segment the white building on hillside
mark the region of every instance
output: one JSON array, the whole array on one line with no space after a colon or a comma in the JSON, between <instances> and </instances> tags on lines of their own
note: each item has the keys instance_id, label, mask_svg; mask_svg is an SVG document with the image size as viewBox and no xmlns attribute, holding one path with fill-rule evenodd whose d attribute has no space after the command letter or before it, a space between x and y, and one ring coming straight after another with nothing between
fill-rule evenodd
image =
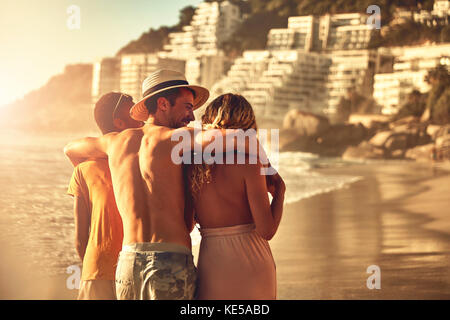
<instances>
[{"instance_id":1,"label":"white building on hillside","mask_svg":"<svg viewBox=\"0 0 450 320\"><path fill-rule=\"evenodd\" d=\"M285 50L265 51L246 51L241 58L237 59L225 78L218 82L212 89L212 95L216 96L228 92L240 93L251 103L259 120L267 119L281 122L287 112L291 109L300 109L320 113L326 108L327 98L325 87L325 81L327 76L330 59L318 53L307 53L301 50Z\"/></svg>"},{"instance_id":2,"label":"white building on hillside","mask_svg":"<svg viewBox=\"0 0 450 320\"><path fill-rule=\"evenodd\" d=\"M413 17L414 21L432 26L441 25L446 25L449 23L450 9L450 0L435 0L433 9L430 13L430 11L422 10L418 12L414 12Z\"/></svg>"},{"instance_id":3,"label":"white building on hillside","mask_svg":"<svg viewBox=\"0 0 450 320\"><path fill-rule=\"evenodd\" d=\"M268 35L267 49L272 50L280 50L301 49L305 51L342 50L367 49L373 30L367 23L368 15L359 13L348 13L344 14L325 15L320 17L310 16L289 17L288 22L288 29L271 29Z\"/></svg>"},{"instance_id":4,"label":"white building on hillside","mask_svg":"<svg viewBox=\"0 0 450 320\"><path fill-rule=\"evenodd\" d=\"M103 58L96 60L93 64L92 89L92 98L94 103L103 95L109 92L116 92L120 90L120 58L116 58Z\"/></svg>"},{"instance_id":5,"label":"white building on hillside","mask_svg":"<svg viewBox=\"0 0 450 320\"><path fill-rule=\"evenodd\" d=\"M225 57L221 49L222 44L231 37L234 32L240 25L242 21L242 16L239 7L228 1L221 2L202 2L196 9L190 25L184 27L182 32L172 33L169 36L170 43L164 46L164 51L159 53L160 57L176 59L180 59L186 61L186 68L185 73L189 82L199 84L209 88L222 76L230 63L229 59Z\"/></svg>"},{"instance_id":6,"label":"white building on hillside","mask_svg":"<svg viewBox=\"0 0 450 320\"><path fill-rule=\"evenodd\" d=\"M302 49L305 51L311 51L313 48L313 40L314 32L317 28L318 18L311 15L309 16L297 16L288 18L288 29L271 29L268 34L267 49L270 50L281 50Z\"/></svg>"},{"instance_id":7,"label":"white building on hillside","mask_svg":"<svg viewBox=\"0 0 450 320\"><path fill-rule=\"evenodd\" d=\"M407 71L394 73L376 74L374 77L374 91L373 96L376 101L383 106L382 113L388 115L397 113L399 107L406 101L407 97L413 90L417 90L423 93L427 92L429 89L429 85L424 80L427 72L423 70L421 71Z\"/></svg>"},{"instance_id":8,"label":"white building on hillside","mask_svg":"<svg viewBox=\"0 0 450 320\"><path fill-rule=\"evenodd\" d=\"M321 17L319 35L319 39L321 43L321 48L325 50L344 50L365 49L367 48L373 31L372 27L367 24L368 15L359 13L347 13L343 14L326 15Z\"/></svg>"},{"instance_id":9,"label":"white building on hillside","mask_svg":"<svg viewBox=\"0 0 450 320\"><path fill-rule=\"evenodd\" d=\"M238 6L228 1L221 2L206 2L200 3L194 14L191 24L196 48L207 55L210 54L215 54L224 41L228 40L240 24L241 22L241 14Z\"/></svg>"},{"instance_id":10,"label":"white building on hillside","mask_svg":"<svg viewBox=\"0 0 450 320\"><path fill-rule=\"evenodd\" d=\"M185 61L160 57L156 54L131 54L129 55L123 55L121 59L120 87L120 91L132 96L135 102L142 98L142 81L151 73L162 68L178 71L184 73L185 67Z\"/></svg>"},{"instance_id":11,"label":"white building on hillside","mask_svg":"<svg viewBox=\"0 0 450 320\"><path fill-rule=\"evenodd\" d=\"M329 56L332 62L330 67L326 85L328 93L328 108L327 112L332 114L336 112L336 109L342 97L344 97L349 90L354 90L364 95L368 96L372 95L373 77L374 76L377 57L377 52L374 50L343 50L339 51L334 51Z\"/></svg>"},{"instance_id":12,"label":"white building on hillside","mask_svg":"<svg viewBox=\"0 0 450 320\"><path fill-rule=\"evenodd\" d=\"M382 73L374 75L374 88L373 97L379 104L383 106L382 112L385 114L395 114L406 100L407 95L415 89L423 93L427 92L430 88L424 79L429 70L433 69L439 65L443 65L450 69L450 44L438 44L436 45L387 48L380 48L380 50L386 54L391 54L394 58L393 73Z\"/></svg>"},{"instance_id":13,"label":"white building on hillside","mask_svg":"<svg viewBox=\"0 0 450 320\"><path fill-rule=\"evenodd\" d=\"M169 34L169 44L164 46L164 50L168 51L169 55L173 57L178 57L182 59L186 57L190 57L196 55L197 50L194 44L193 27L191 26L184 26L182 32L174 32Z\"/></svg>"}]
</instances>

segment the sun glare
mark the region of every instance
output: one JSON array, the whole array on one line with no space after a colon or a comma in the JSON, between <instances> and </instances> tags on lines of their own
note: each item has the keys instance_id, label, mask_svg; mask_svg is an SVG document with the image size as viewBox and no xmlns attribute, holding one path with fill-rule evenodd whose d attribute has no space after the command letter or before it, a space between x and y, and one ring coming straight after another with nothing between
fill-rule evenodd
<instances>
[{"instance_id":1,"label":"sun glare","mask_svg":"<svg viewBox=\"0 0 450 320\"><path fill-rule=\"evenodd\" d=\"M12 102L12 100L10 96L9 98L5 90L0 88L0 108L2 108L6 106L8 104Z\"/></svg>"},{"instance_id":2,"label":"sun glare","mask_svg":"<svg viewBox=\"0 0 450 320\"><path fill-rule=\"evenodd\" d=\"M7 102L4 95L3 91L0 91L0 108L4 107L5 106Z\"/></svg>"}]
</instances>

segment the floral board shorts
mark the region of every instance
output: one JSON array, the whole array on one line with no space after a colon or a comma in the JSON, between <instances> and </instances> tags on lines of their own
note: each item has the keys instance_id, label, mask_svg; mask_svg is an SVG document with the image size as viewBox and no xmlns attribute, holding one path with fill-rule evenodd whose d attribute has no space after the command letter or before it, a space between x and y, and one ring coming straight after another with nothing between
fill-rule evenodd
<instances>
[{"instance_id":1,"label":"floral board shorts","mask_svg":"<svg viewBox=\"0 0 450 320\"><path fill-rule=\"evenodd\" d=\"M136 243L123 247L120 253L116 273L116 292L118 300L192 300L195 296L197 276L196 267L194 266L192 252L187 248L178 244L166 243Z\"/></svg>"}]
</instances>

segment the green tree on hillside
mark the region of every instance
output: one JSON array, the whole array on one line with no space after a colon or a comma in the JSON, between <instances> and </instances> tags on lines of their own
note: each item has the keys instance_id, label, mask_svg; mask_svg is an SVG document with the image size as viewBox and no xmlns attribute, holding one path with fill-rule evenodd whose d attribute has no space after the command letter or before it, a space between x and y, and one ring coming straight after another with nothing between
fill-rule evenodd
<instances>
[{"instance_id":1,"label":"green tree on hillside","mask_svg":"<svg viewBox=\"0 0 450 320\"><path fill-rule=\"evenodd\" d=\"M154 53L162 50L165 44L169 44L169 34L173 32L178 32L182 31L183 26L189 25L195 12L195 8L192 6L186 6L180 10L179 15L179 21L177 25L171 27L163 26L157 29L150 28L149 31L142 34L139 39L131 41L125 46L118 51L117 55L137 53Z\"/></svg>"},{"instance_id":2,"label":"green tree on hillside","mask_svg":"<svg viewBox=\"0 0 450 320\"><path fill-rule=\"evenodd\" d=\"M375 102L372 97L367 97L358 92L355 88L351 88L353 89L348 89L346 95L341 98L336 108L336 120L339 122L345 122L349 119L350 115L354 113L363 114L368 114L377 113L379 108Z\"/></svg>"},{"instance_id":3,"label":"green tree on hillside","mask_svg":"<svg viewBox=\"0 0 450 320\"><path fill-rule=\"evenodd\" d=\"M161 27L157 29L151 28L149 31L142 34L139 39L130 42L126 46L119 50L117 54L119 56L123 54L144 53L152 53L157 52L162 50L164 45L168 43L168 36L170 32L174 32L176 30L168 27Z\"/></svg>"},{"instance_id":4,"label":"green tree on hillside","mask_svg":"<svg viewBox=\"0 0 450 320\"><path fill-rule=\"evenodd\" d=\"M233 57L240 55L244 50L264 50L267 42L267 35L270 29L287 27L287 17L280 16L276 13L264 12L254 14L242 23L242 24L230 39L222 44L222 48L228 56Z\"/></svg>"},{"instance_id":5,"label":"green tree on hillside","mask_svg":"<svg viewBox=\"0 0 450 320\"><path fill-rule=\"evenodd\" d=\"M64 72L51 77L47 83L42 87L26 94L22 99L18 100L11 104L1 108L0 113L0 123L1 127L11 128L25 130L28 132L52 132L89 129L95 128L91 103L92 73L92 64L77 64L66 66ZM17 112L26 116L21 117L17 117Z\"/></svg>"},{"instance_id":6,"label":"green tree on hillside","mask_svg":"<svg viewBox=\"0 0 450 320\"><path fill-rule=\"evenodd\" d=\"M182 27L189 25L192 20L193 17L195 12L195 8L192 6L187 6L180 10L179 17L179 22L177 26L175 28L179 31L183 30L182 29Z\"/></svg>"},{"instance_id":7,"label":"green tree on hillside","mask_svg":"<svg viewBox=\"0 0 450 320\"><path fill-rule=\"evenodd\" d=\"M404 117L410 116L421 117L425 110L426 106L426 101L427 95L422 93L417 90L413 90L408 96L406 102L402 106L398 112L394 117L394 119L400 119Z\"/></svg>"},{"instance_id":8,"label":"green tree on hillside","mask_svg":"<svg viewBox=\"0 0 450 320\"><path fill-rule=\"evenodd\" d=\"M394 119L398 119L409 116L413 116L420 117L425 111L429 112L429 119L432 123L439 124L445 124L450 123L450 72L444 65L440 65L437 67L429 71L425 77L425 81L430 84L431 88L426 94L421 94L419 91L415 90L409 95L406 102L402 106L398 113L394 117Z\"/></svg>"},{"instance_id":9,"label":"green tree on hillside","mask_svg":"<svg viewBox=\"0 0 450 320\"><path fill-rule=\"evenodd\" d=\"M432 86L432 87L429 93L427 101L426 106L430 111L430 115L432 122L439 124L443 124L450 123L450 117L449 119L450 109L449 97L450 91L450 72L444 65L440 65L432 70L430 70L424 80Z\"/></svg>"},{"instance_id":10,"label":"green tree on hillside","mask_svg":"<svg viewBox=\"0 0 450 320\"><path fill-rule=\"evenodd\" d=\"M450 31L449 26L429 26L410 20L404 23L389 27L389 31L382 35L378 30L373 36L369 44L369 48L388 47L395 46L418 45L422 44L428 41L436 43L450 41L450 36L446 32Z\"/></svg>"},{"instance_id":11,"label":"green tree on hillside","mask_svg":"<svg viewBox=\"0 0 450 320\"><path fill-rule=\"evenodd\" d=\"M386 26L391 20L396 8L401 7L415 9L432 10L434 0L228 0L240 7L242 13L249 18L237 30L230 41L224 44L224 49L232 57L238 55L245 50L265 49L268 31L273 28L287 27L288 16L311 15L318 15L355 12L365 13L369 5L378 5L381 10L382 26ZM392 28L384 38L378 31L370 45L373 49L380 46L405 45L420 44L427 40L437 42L450 41L449 27L428 27L411 22L403 26ZM171 27L164 26L157 29L151 29L136 40L132 41L120 50L117 54L144 52L150 53L160 51L168 41L168 36L170 32L180 31L184 25L189 24L195 11L194 7L186 7L180 10L179 24ZM205 2L221 2L225 0L205 0Z\"/></svg>"}]
</instances>

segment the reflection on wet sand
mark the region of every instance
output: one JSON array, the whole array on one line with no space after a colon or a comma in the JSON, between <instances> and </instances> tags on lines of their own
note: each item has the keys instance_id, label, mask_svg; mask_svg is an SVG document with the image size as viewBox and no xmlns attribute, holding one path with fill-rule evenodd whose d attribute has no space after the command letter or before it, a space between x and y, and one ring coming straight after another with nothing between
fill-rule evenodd
<instances>
[{"instance_id":1,"label":"reflection on wet sand","mask_svg":"<svg viewBox=\"0 0 450 320\"><path fill-rule=\"evenodd\" d=\"M432 219L424 212L419 214L408 211L404 208L405 204L413 205L416 197L430 188L423 185L434 180L438 174L446 183L433 184L433 194L447 200L450 179L446 173L436 173L426 165L398 163L392 163L385 165L352 166L348 168L332 169L325 169L326 173L362 175L364 179L353 184L348 188L316 196L288 206L277 234L271 243L277 265L279 299L426 299L431 298L450 299L450 235L426 229L424 224ZM367 278L372 275L365 272L370 265L378 265L381 269L381 290L369 290L366 285ZM447 206L433 208L438 212L448 210Z\"/></svg>"}]
</instances>

